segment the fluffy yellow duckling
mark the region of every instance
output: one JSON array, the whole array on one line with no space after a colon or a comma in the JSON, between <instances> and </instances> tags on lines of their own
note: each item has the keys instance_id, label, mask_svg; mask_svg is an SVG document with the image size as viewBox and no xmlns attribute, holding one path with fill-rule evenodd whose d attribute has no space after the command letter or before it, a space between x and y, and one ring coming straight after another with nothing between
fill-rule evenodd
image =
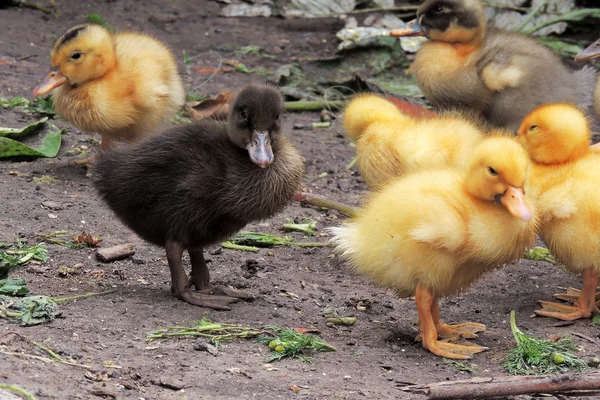
<instances>
[{"instance_id":1,"label":"fluffy yellow duckling","mask_svg":"<svg viewBox=\"0 0 600 400\"><path fill-rule=\"evenodd\" d=\"M394 178L418 169L451 166L464 167L475 145L481 141L483 135L476 123L464 118L450 114L442 115L432 114L424 118L414 117L402 112L393 104L384 98L374 94L363 94L355 97L345 109L343 119L344 127L347 134L356 144L357 167L362 177L370 188L380 188Z\"/></svg>"},{"instance_id":2,"label":"fluffy yellow duckling","mask_svg":"<svg viewBox=\"0 0 600 400\"><path fill-rule=\"evenodd\" d=\"M51 92L57 113L83 131L99 133L102 137L102 147L106 148L111 140L134 141L157 130L160 123L170 118L181 108L185 100L185 91L173 56L168 48L156 39L142 33L126 32L112 34L99 25L85 24L71 28L55 42L51 52L52 69L32 93L37 96Z\"/></svg>"},{"instance_id":3,"label":"fluffy yellow duckling","mask_svg":"<svg viewBox=\"0 0 600 400\"><path fill-rule=\"evenodd\" d=\"M525 197L524 190L530 160L521 146L510 137L491 137L482 140L475 148L465 169L461 171L449 167L417 172L395 180L373 196L356 219L342 227L332 228L336 248L354 269L383 286L393 288L401 298L415 295L423 346L436 355L456 359L468 359L471 355L488 349L482 346L458 344L441 341L437 337L457 337L474 338L476 333L485 330L485 325L474 323L447 325L440 322L439 298L452 295L467 288L485 272L518 259L535 240L534 211Z\"/></svg>"},{"instance_id":4,"label":"fluffy yellow duckling","mask_svg":"<svg viewBox=\"0 0 600 400\"><path fill-rule=\"evenodd\" d=\"M535 200L539 213L538 233L559 262L565 265L569 271L583 275L583 289L578 293L576 306L539 301L543 308L534 312L539 315L565 320L574 320L589 317L598 311L595 301L595 292L600 271L600 196L600 155L589 149L590 137L589 122L581 111L569 104L549 104L537 108L526 117L518 132L518 138L529 154L533 162L530 181L530 194ZM570 296L556 295L563 298Z\"/></svg>"}]
</instances>

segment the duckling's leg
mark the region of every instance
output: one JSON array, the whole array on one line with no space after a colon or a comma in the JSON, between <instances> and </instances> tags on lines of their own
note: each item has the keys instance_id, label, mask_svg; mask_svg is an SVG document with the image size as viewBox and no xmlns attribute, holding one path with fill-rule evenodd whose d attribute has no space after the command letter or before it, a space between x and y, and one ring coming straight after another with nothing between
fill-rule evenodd
<instances>
[{"instance_id":1,"label":"duckling's leg","mask_svg":"<svg viewBox=\"0 0 600 400\"><path fill-rule=\"evenodd\" d=\"M217 310L230 310L229 304L239 301L239 299L230 297L201 294L191 291L189 287L189 281L183 267L182 260L183 252L185 248L182 244L172 241L168 241L165 246L167 258L170 269L172 281L171 290L176 297L191 304L203 307L211 308Z\"/></svg>"},{"instance_id":2,"label":"duckling's leg","mask_svg":"<svg viewBox=\"0 0 600 400\"><path fill-rule=\"evenodd\" d=\"M587 268L583 274L583 287L577 299L577 306L571 306L563 304L544 301L538 301L542 306L542 310L535 310L536 315L544 316L568 321L591 317L592 315L600 312L596 304L596 296L595 292L598 282L598 275L593 268Z\"/></svg>"},{"instance_id":3,"label":"duckling's leg","mask_svg":"<svg viewBox=\"0 0 600 400\"><path fill-rule=\"evenodd\" d=\"M438 298L436 298L432 305L432 309L431 311L433 320L439 337L443 338L456 339L460 337L468 339L473 339L478 337L477 333L485 331L486 327L484 324L468 322L454 325L449 325L445 324L440 321L440 311Z\"/></svg>"},{"instance_id":4,"label":"duckling's leg","mask_svg":"<svg viewBox=\"0 0 600 400\"><path fill-rule=\"evenodd\" d=\"M438 334L432 313L434 307L439 307L438 305L434 306L434 303L437 303L437 299L429 289L420 284L418 284L415 296L419 319L420 331L423 347L427 349L438 356L454 359L469 359L474 354L487 350L489 348L475 345L466 345L456 344L438 340Z\"/></svg>"},{"instance_id":5,"label":"duckling's leg","mask_svg":"<svg viewBox=\"0 0 600 400\"><path fill-rule=\"evenodd\" d=\"M252 300L256 298L252 294L234 289L226 287L213 286L210 282L210 274L203 255L203 247L196 247L188 249L192 266L192 270L188 287L194 285L197 291L207 295L216 295L227 296L238 299Z\"/></svg>"}]
</instances>

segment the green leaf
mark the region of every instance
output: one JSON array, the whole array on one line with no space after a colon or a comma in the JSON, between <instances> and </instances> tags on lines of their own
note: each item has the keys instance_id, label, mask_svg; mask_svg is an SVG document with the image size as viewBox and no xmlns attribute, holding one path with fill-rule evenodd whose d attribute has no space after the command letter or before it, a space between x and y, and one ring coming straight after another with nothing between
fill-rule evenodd
<instances>
[{"instance_id":1,"label":"green leaf","mask_svg":"<svg viewBox=\"0 0 600 400\"><path fill-rule=\"evenodd\" d=\"M26 296L29 292L25 280L21 279L4 279L0 281L0 295L17 296Z\"/></svg>"},{"instance_id":2,"label":"green leaf","mask_svg":"<svg viewBox=\"0 0 600 400\"><path fill-rule=\"evenodd\" d=\"M29 100L25 98L20 96L17 96L12 99L2 98L0 98L0 107L5 108L28 108L30 104Z\"/></svg>"},{"instance_id":3,"label":"green leaf","mask_svg":"<svg viewBox=\"0 0 600 400\"><path fill-rule=\"evenodd\" d=\"M3 137L15 139L23 137L31 133L36 130L44 124L48 119L46 116L38 121L28 125L22 128L10 128L0 127L0 137Z\"/></svg>"},{"instance_id":4,"label":"green leaf","mask_svg":"<svg viewBox=\"0 0 600 400\"><path fill-rule=\"evenodd\" d=\"M102 26L103 27L109 31L113 32L114 31L114 27L105 20L104 17L99 14L95 13L92 13L87 16L87 22L90 23Z\"/></svg>"},{"instance_id":5,"label":"green leaf","mask_svg":"<svg viewBox=\"0 0 600 400\"><path fill-rule=\"evenodd\" d=\"M43 157L55 157L58 153L61 143L61 137L65 130L60 131L56 126L52 126L53 130L46 135L42 141L40 147L34 148L6 137L0 137L0 158L4 158L18 156Z\"/></svg>"},{"instance_id":6,"label":"green leaf","mask_svg":"<svg viewBox=\"0 0 600 400\"><path fill-rule=\"evenodd\" d=\"M50 95L43 98L38 96L30 108L35 112L41 115L45 115L51 117L49 118L53 118L57 115L55 109L52 98Z\"/></svg>"}]
</instances>

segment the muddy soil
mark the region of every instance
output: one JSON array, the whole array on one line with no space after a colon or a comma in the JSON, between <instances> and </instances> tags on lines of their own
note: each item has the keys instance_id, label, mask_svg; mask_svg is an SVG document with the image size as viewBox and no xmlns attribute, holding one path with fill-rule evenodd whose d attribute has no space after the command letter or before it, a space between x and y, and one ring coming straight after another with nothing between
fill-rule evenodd
<instances>
[{"instance_id":1,"label":"muddy soil","mask_svg":"<svg viewBox=\"0 0 600 400\"><path fill-rule=\"evenodd\" d=\"M69 129L58 158L28 162L0 162L0 241L8 242L22 236L34 243L36 234L60 230L100 234L103 246L132 242L137 250L134 258L105 265L96 261L93 250L75 250L49 244L50 259L46 264L21 267L11 272L11 276L25 278L32 292L60 297L114 289L114 293L61 304L62 316L49 324L26 328L0 319L0 349L46 356L31 343L40 341L60 354L88 366L91 370L0 353L0 383L20 385L40 399L244 399L248 398L355 399L423 398L400 391L408 383L421 383L506 374L501 362L514 343L508 324L508 313L516 308L520 328L541 338L578 332L596 342L573 336L582 357L599 356L599 330L586 320L565 326L552 319L531 318L538 299L548 299L562 287L580 287L580 280L545 262L523 261L488 274L465 294L441 302L442 312L447 323L472 320L486 324L488 329L475 341L491 349L475 356L471 363L474 373L462 372L422 349L415 341L417 315L413 300L396 298L391 291L377 287L353 273L326 248L279 247L256 254L211 247L206 252L215 282L249 290L259 298L251 303L236 303L228 313L197 308L173 298L169 290L170 278L164 251L146 243L121 224L98 198L83 167L75 166L65 152L96 136L83 133L59 119L55 124ZM341 24L334 20L235 19L218 17L221 4L211 1L95 1L89 2L57 1L56 16L21 8L0 9L2 32L0 39L0 97L22 96L30 98L32 89L49 68L49 51L55 38L93 12L101 14L119 29L140 29L168 42L180 59L184 49L199 67L216 67L216 51L224 58L240 58L235 52L242 46L259 45L274 59L251 55L240 57L248 67L272 70L299 57L333 54L337 44L335 33ZM194 339L176 339L147 343L147 332L170 325L191 325L202 318L257 327L272 325L318 329L337 352L315 354L312 364L290 359L272 363L275 369L264 368L268 347L249 339L223 343L217 356L194 350ZM353 156L353 149L338 125L328 129L292 130L293 124L317 121L318 113L285 114L287 135L306 157L306 189L355 206L367 192L360 175L346 168ZM337 212L304 207L295 203L271 220L247 228L281 235L280 227L287 218L309 216L319 220L319 232L346 219ZM200 93L213 94L269 78L235 72L218 75L198 89L206 75L195 74L190 81ZM22 111L0 109L0 126L20 126L35 119ZM328 326L323 312L327 310L358 318L352 327ZM79 275L59 278L58 267L84 264ZM60 203L59 211L42 208L44 201ZM298 240L328 240L325 235L309 239L296 235ZM258 263L257 271L248 271L247 263Z\"/></svg>"}]
</instances>

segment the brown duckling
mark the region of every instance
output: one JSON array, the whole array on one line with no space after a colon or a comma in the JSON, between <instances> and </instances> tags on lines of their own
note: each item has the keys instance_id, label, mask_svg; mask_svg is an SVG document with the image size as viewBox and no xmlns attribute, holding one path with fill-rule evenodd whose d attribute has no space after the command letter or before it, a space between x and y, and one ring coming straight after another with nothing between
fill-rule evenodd
<instances>
[{"instance_id":1,"label":"brown duckling","mask_svg":"<svg viewBox=\"0 0 600 400\"><path fill-rule=\"evenodd\" d=\"M565 66L557 55L533 39L521 34L486 26L484 7L479 0L425 0L417 11L417 19L409 23L406 28L391 31L391 36L425 36L429 39L419 50L411 67L421 89L431 104L443 108L467 108L477 111L492 125L516 131L524 117L537 106L551 102L569 102L584 108L591 105L591 89L597 73L594 68L586 67L578 71L572 71Z\"/></svg>"},{"instance_id":2,"label":"brown duckling","mask_svg":"<svg viewBox=\"0 0 600 400\"><path fill-rule=\"evenodd\" d=\"M587 61L596 59L600 58L600 39L599 39L593 43L581 52L575 57L575 61ZM600 76L598 76L597 82L595 86L594 95L594 109L596 114L600 119Z\"/></svg>"},{"instance_id":3,"label":"brown duckling","mask_svg":"<svg viewBox=\"0 0 600 400\"><path fill-rule=\"evenodd\" d=\"M33 91L34 97L51 92L57 113L83 131L100 133L102 140L102 148L108 147L111 140L134 141L157 131L161 123L170 118L182 107L185 100L185 90L174 58L169 48L156 39L145 34L132 32L123 32L112 34L103 27L95 24L86 24L72 27L55 42L51 52L52 69Z\"/></svg>"},{"instance_id":4,"label":"brown duckling","mask_svg":"<svg viewBox=\"0 0 600 400\"><path fill-rule=\"evenodd\" d=\"M122 221L144 239L154 244L165 247L172 278L171 290L177 298L198 306L228 311L230 303L243 299L252 298L250 294L227 288L217 288L210 284L208 269L203 256L203 248L228 238L250 222L266 219L281 211L293 198L300 186L304 171L304 160L295 147L284 138L280 126L280 117L283 111L283 99L277 88L267 85L248 85L238 95L232 107L227 121L205 119L186 126L180 126L121 149L100 153L95 164L95 185L103 199ZM192 266L190 279L186 276L182 263L182 254L187 248ZM189 289L193 285L197 291Z\"/></svg>"}]
</instances>

